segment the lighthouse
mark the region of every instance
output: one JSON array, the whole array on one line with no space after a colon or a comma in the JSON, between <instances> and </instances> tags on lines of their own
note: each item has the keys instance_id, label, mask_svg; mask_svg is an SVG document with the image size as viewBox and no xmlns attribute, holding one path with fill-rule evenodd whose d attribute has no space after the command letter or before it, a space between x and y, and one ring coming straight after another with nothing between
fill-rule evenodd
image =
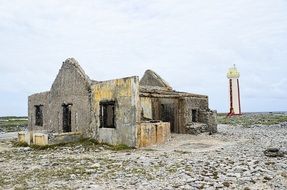
<instances>
[{"instance_id":1,"label":"lighthouse","mask_svg":"<svg viewBox=\"0 0 287 190\"><path fill-rule=\"evenodd\" d=\"M229 111L228 116L237 115L241 115L240 95L239 82L239 78L240 74L237 70L235 66L235 64L233 67L229 69L227 73L227 77L229 80L229 95L230 107Z\"/></svg>"}]
</instances>

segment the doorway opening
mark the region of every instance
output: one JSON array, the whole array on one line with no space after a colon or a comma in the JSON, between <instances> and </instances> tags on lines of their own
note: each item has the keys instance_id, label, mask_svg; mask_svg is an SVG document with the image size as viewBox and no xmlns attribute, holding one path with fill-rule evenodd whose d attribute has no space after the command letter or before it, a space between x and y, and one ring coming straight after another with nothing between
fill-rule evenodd
<instances>
[{"instance_id":1,"label":"doorway opening","mask_svg":"<svg viewBox=\"0 0 287 190\"><path fill-rule=\"evenodd\" d=\"M35 117L36 115L35 124L37 126L43 126L43 105L35 105Z\"/></svg>"},{"instance_id":2,"label":"doorway opening","mask_svg":"<svg viewBox=\"0 0 287 190\"><path fill-rule=\"evenodd\" d=\"M175 128L174 118L175 120L174 112L174 108L173 104L161 104L160 116L160 120L162 120L164 122L170 122L170 128L172 133L177 132Z\"/></svg>"}]
</instances>

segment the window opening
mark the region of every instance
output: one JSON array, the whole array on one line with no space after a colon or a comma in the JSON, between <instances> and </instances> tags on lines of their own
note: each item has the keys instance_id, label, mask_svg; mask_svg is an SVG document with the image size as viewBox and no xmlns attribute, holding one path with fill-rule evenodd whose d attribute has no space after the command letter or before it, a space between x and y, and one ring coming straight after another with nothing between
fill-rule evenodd
<instances>
[{"instance_id":1,"label":"window opening","mask_svg":"<svg viewBox=\"0 0 287 190\"><path fill-rule=\"evenodd\" d=\"M35 124L37 126L43 126L43 106L41 105L35 105L35 113L36 117Z\"/></svg>"},{"instance_id":2,"label":"window opening","mask_svg":"<svg viewBox=\"0 0 287 190\"><path fill-rule=\"evenodd\" d=\"M70 104L64 104L62 105L63 111L63 132L71 132L71 109L72 105Z\"/></svg>"},{"instance_id":3,"label":"window opening","mask_svg":"<svg viewBox=\"0 0 287 190\"><path fill-rule=\"evenodd\" d=\"M102 101L104 102L100 102L100 127L103 128L116 128L115 123L115 101Z\"/></svg>"},{"instance_id":4,"label":"window opening","mask_svg":"<svg viewBox=\"0 0 287 190\"><path fill-rule=\"evenodd\" d=\"M196 109L192 109L192 122L197 122L198 121L197 114L197 110Z\"/></svg>"}]
</instances>

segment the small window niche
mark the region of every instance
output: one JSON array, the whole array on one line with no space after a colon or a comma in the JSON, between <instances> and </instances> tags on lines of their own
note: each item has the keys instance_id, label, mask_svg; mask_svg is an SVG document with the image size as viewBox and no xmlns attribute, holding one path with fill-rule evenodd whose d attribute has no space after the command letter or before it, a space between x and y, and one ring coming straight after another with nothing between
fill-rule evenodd
<instances>
[{"instance_id":1,"label":"small window niche","mask_svg":"<svg viewBox=\"0 0 287 190\"><path fill-rule=\"evenodd\" d=\"M43 105L35 105L35 125L38 126L43 126Z\"/></svg>"},{"instance_id":2,"label":"small window niche","mask_svg":"<svg viewBox=\"0 0 287 190\"><path fill-rule=\"evenodd\" d=\"M116 128L115 121L115 101L101 101L100 104L100 128Z\"/></svg>"},{"instance_id":3,"label":"small window niche","mask_svg":"<svg viewBox=\"0 0 287 190\"><path fill-rule=\"evenodd\" d=\"M196 109L192 109L192 122L198 122L198 113Z\"/></svg>"}]
</instances>

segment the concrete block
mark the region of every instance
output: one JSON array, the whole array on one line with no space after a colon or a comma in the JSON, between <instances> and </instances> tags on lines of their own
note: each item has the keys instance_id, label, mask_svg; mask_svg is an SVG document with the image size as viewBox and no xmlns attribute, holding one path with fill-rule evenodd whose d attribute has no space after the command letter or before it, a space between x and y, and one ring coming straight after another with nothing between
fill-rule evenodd
<instances>
[{"instance_id":1,"label":"concrete block","mask_svg":"<svg viewBox=\"0 0 287 190\"><path fill-rule=\"evenodd\" d=\"M34 133L33 136L33 143L36 145L41 145L39 146L48 145L48 136L47 134L39 133Z\"/></svg>"},{"instance_id":2,"label":"concrete block","mask_svg":"<svg viewBox=\"0 0 287 190\"><path fill-rule=\"evenodd\" d=\"M31 142L30 132L26 132L22 131L20 132L18 132L18 142L21 143L27 143L29 146Z\"/></svg>"},{"instance_id":3,"label":"concrete block","mask_svg":"<svg viewBox=\"0 0 287 190\"><path fill-rule=\"evenodd\" d=\"M51 144L55 144L66 143L79 141L82 137L82 133L78 132L70 132L66 133L52 134L49 135L49 142L47 143Z\"/></svg>"},{"instance_id":4,"label":"concrete block","mask_svg":"<svg viewBox=\"0 0 287 190\"><path fill-rule=\"evenodd\" d=\"M141 123L138 130L138 144L137 142L138 147L145 147L153 145L165 143L170 137L170 124L167 122L158 122L154 123L144 122L145 123Z\"/></svg>"},{"instance_id":5,"label":"concrete block","mask_svg":"<svg viewBox=\"0 0 287 190\"><path fill-rule=\"evenodd\" d=\"M162 122L155 126L156 128L157 134L156 132L157 138L156 143L158 144L162 144L166 142L168 138L169 140L170 136L170 123L164 122Z\"/></svg>"},{"instance_id":6,"label":"concrete block","mask_svg":"<svg viewBox=\"0 0 287 190\"><path fill-rule=\"evenodd\" d=\"M25 132L20 131L22 132L18 132L18 142L21 143L25 143Z\"/></svg>"},{"instance_id":7,"label":"concrete block","mask_svg":"<svg viewBox=\"0 0 287 190\"><path fill-rule=\"evenodd\" d=\"M156 133L154 125L153 125L150 123L142 123L140 129L141 130L140 135L140 147L144 147L149 146L155 144L156 144Z\"/></svg>"}]
</instances>

